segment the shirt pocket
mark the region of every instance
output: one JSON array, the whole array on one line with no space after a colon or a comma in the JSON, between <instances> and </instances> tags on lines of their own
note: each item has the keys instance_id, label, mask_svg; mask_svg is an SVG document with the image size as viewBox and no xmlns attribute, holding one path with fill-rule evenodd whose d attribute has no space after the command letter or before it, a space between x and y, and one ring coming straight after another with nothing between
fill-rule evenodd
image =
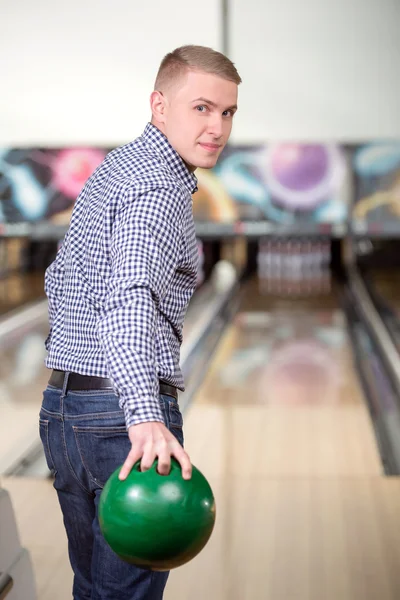
<instances>
[{"instance_id":1,"label":"shirt pocket","mask_svg":"<svg viewBox=\"0 0 400 600\"><path fill-rule=\"evenodd\" d=\"M103 488L108 479L114 471L124 463L131 448L131 444L127 430L125 425L117 426L73 426L74 435L81 459L88 476L97 487Z\"/></svg>"}]
</instances>

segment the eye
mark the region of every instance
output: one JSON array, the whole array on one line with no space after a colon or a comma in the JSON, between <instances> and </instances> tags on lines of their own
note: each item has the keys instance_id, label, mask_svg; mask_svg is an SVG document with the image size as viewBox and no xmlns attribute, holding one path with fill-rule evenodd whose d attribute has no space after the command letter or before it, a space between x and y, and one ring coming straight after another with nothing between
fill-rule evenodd
<instances>
[{"instance_id":1,"label":"eye","mask_svg":"<svg viewBox=\"0 0 400 600\"><path fill-rule=\"evenodd\" d=\"M227 110L222 113L224 117L225 116L228 116L233 117L234 113L234 111L229 109L230 110Z\"/></svg>"},{"instance_id":2,"label":"eye","mask_svg":"<svg viewBox=\"0 0 400 600\"><path fill-rule=\"evenodd\" d=\"M196 111L197 110L200 112L206 112L207 108L205 105L200 105L196 107Z\"/></svg>"}]
</instances>

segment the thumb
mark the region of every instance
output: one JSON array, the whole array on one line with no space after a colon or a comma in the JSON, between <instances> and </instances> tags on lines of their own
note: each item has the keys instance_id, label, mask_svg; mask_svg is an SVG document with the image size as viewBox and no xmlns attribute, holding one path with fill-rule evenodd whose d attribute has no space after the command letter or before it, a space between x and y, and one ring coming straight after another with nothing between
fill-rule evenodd
<instances>
[{"instance_id":1,"label":"thumb","mask_svg":"<svg viewBox=\"0 0 400 600\"><path fill-rule=\"evenodd\" d=\"M118 477L121 481L126 479L135 464L139 459L142 455L137 451L135 452L131 450L128 455L122 467Z\"/></svg>"}]
</instances>

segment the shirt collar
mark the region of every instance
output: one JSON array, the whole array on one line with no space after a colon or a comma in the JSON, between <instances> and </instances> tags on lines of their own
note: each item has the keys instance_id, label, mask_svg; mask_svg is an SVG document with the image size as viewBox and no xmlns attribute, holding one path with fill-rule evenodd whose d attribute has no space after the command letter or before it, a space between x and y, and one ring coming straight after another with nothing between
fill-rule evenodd
<instances>
[{"instance_id":1,"label":"shirt collar","mask_svg":"<svg viewBox=\"0 0 400 600\"><path fill-rule=\"evenodd\" d=\"M192 195L197 191L197 179L193 172L191 173L180 156L170 144L166 136L155 126L149 122L146 126L142 136L147 144L151 145L166 161L173 174L178 177Z\"/></svg>"}]
</instances>

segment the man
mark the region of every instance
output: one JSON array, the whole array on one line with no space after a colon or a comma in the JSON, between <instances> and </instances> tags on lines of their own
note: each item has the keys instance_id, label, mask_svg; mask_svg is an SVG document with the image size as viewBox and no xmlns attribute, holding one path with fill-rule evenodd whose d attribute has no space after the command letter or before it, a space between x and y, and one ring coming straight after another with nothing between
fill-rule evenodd
<instances>
[{"instance_id":1,"label":"man","mask_svg":"<svg viewBox=\"0 0 400 600\"><path fill-rule=\"evenodd\" d=\"M196 189L195 168L213 168L228 139L237 103L237 90L241 80L232 62L223 55L206 47L184 46L167 55L162 61L150 99L152 119L138 139L111 152L88 180L76 201L69 229L56 259L46 271L45 287L49 302L50 332L45 344L48 351L46 366L53 370L43 400L40 416L40 433L49 467L55 472L55 481L69 544L69 556L74 575L73 593L75 600L157 600L162 598L168 575L137 568L122 561L109 548L100 532L97 511L101 490L111 473L123 463L120 478L125 479L138 460L142 471L150 468L157 458L159 475L169 474L171 455L179 461L184 479L191 478L191 462L183 447L182 417L177 400L177 389L185 389L178 361L184 315L196 285L198 259L191 195Z\"/></svg>"}]
</instances>

